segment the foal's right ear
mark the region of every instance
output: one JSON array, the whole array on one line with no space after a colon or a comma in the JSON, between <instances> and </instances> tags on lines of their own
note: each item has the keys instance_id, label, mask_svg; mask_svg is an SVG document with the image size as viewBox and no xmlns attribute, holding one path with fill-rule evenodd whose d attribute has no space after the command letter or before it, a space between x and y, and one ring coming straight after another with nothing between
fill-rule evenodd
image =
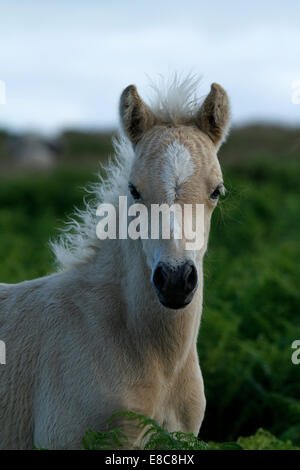
<instances>
[{"instance_id":1,"label":"foal's right ear","mask_svg":"<svg viewBox=\"0 0 300 470\"><path fill-rule=\"evenodd\" d=\"M155 124L155 116L139 95L135 86L130 84L123 92L120 99L120 105L119 109L122 126L125 132L133 144L136 145L141 138L143 134Z\"/></svg>"}]
</instances>

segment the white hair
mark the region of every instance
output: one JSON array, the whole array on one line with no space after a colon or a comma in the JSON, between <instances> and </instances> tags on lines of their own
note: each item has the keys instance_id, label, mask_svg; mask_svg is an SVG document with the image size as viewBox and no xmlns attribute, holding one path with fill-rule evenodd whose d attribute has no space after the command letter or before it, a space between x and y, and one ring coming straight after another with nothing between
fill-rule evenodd
<instances>
[{"instance_id":1,"label":"white hair","mask_svg":"<svg viewBox=\"0 0 300 470\"><path fill-rule=\"evenodd\" d=\"M168 196L168 200L171 205L173 203L177 192L179 188L194 172L194 167L191 155L187 148L179 142L175 140L175 141L168 145L162 159L163 162L162 167L162 180L164 183Z\"/></svg>"},{"instance_id":2,"label":"white hair","mask_svg":"<svg viewBox=\"0 0 300 470\"><path fill-rule=\"evenodd\" d=\"M166 79L161 76L157 82L150 80L150 85L154 93L150 100L150 106L153 113L162 121L168 123L183 123L191 120L195 113L199 109L200 103L198 95L198 89L201 78L190 74L185 77L182 77L176 73L174 75Z\"/></svg>"},{"instance_id":3,"label":"white hair","mask_svg":"<svg viewBox=\"0 0 300 470\"><path fill-rule=\"evenodd\" d=\"M103 202L107 202L115 204L120 193L126 194L131 163L134 157L134 152L130 142L125 136L121 135L113 139L114 155L114 161L109 163L105 168L103 165L101 173L105 173L105 178L98 172L98 182L91 184L85 189L90 196L89 201L85 201L85 206L83 210L75 209L73 214L66 223L59 236L56 241L50 241L50 245L55 256L57 266L62 269L66 269L75 265L86 261L100 248L101 242L96 235L96 227L98 220L96 214L96 210L99 204Z\"/></svg>"}]
</instances>

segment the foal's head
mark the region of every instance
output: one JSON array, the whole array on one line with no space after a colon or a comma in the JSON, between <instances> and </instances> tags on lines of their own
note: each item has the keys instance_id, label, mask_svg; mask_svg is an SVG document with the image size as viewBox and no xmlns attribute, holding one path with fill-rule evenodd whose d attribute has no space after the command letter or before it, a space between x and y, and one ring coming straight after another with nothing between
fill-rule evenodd
<instances>
[{"instance_id":1,"label":"foal's head","mask_svg":"<svg viewBox=\"0 0 300 470\"><path fill-rule=\"evenodd\" d=\"M188 241L183 234L182 239L153 239L141 240L148 266L152 272L151 281L160 302L166 307L175 309L183 308L191 302L198 285L198 270L207 246L211 216L220 196L225 190L221 171L217 156L217 152L226 134L229 123L229 104L227 94L219 84L212 84L210 92L201 106L186 114L163 109L158 112L149 108L140 97L135 86L131 85L123 91L120 102L121 121L125 132L131 141L135 151L135 159L132 167L129 184L129 191L132 202L144 204L151 214L151 205L155 204L180 205L181 209L186 204L193 205L192 219L194 219L194 209L197 203L204 206L204 242L199 250L186 249Z\"/></svg>"}]
</instances>

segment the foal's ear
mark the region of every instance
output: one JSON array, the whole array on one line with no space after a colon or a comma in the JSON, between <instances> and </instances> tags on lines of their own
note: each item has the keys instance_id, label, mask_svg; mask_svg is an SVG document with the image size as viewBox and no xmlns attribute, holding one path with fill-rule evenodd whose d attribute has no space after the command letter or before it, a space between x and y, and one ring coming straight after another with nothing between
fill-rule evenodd
<instances>
[{"instance_id":1,"label":"foal's ear","mask_svg":"<svg viewBox=\"0 0 300 470\"><path fill-rule=\"evenodd\" d=\"M125 132L135 146L138 142L144 133L154 125L155 121L154 115L150 109L140 97L135 86L130 84L123 92L120 99L120 107L119 107L121 122Z\"/></svg>"},{"instance_id":2,"label":"foal's ear","mask_svg":"<svg viewBox=\"0 0 300 470\"><path fill-rule=\"evenodd\" d=\"M201 130L209 136L218 149L226 137L230 120L230 108L228 96L224 89L218 83L213 83L209 94L208 94L196 116L196 124Z\"/></svg>"}]
</instances>

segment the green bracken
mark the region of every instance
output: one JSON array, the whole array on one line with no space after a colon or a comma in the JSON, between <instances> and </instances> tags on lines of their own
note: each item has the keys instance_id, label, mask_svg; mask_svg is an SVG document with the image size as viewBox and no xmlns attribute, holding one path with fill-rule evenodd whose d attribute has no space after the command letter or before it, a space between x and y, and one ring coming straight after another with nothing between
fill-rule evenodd
<instances>
[{"instance_id":1,"label":"green bracken","mask_svg":"<svg viewBox=\"0 0 300 470\"><path fill-rule=\"evenodd\" d=\"M300 447L295 446L289 441L281 441L267 431L259 429L254 436L246 437L241 437L235 442L229 442L219 443L211 442L207 443L199 439L192 434L180 432L169 432L161 427L156 421L145 416L128 411L115 413L109 421L110 423L116 416L120 416L125 420L134 422L141 432L142 437L145 441L144 450L255 450L282 450L286 449L291 450L300 450ZM105 432L96 432L91 430L87 432L82 441L84 450L98 450L119 449L126 448L128 440L125 434L119 429L115 429Z\"/></svg>"}]
</instances>

